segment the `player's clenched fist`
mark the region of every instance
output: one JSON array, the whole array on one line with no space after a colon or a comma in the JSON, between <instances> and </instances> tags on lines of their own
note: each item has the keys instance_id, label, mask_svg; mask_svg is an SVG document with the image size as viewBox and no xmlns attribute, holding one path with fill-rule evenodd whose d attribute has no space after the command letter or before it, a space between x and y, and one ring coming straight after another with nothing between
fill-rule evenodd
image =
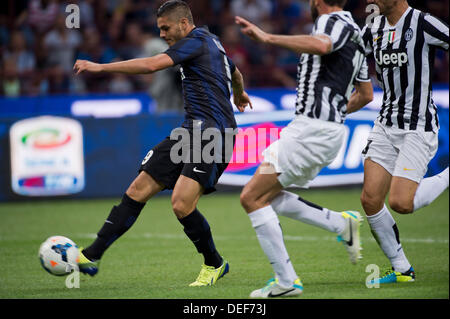
<instances>
[{"instance_id":1,"label":"player's clenched fist","mask_svg":"<svg viewBox=\"0 0 450 319\"><path fill-rule=\"evenodd\" d=\"M76 73L76 75L77 75L84 71L92 72L97 73L95 72L100 72L102 71L102 67L101 64L96 63L85 60L77 60L74 65L73 69Z\"/></svg>"}]
</instances>

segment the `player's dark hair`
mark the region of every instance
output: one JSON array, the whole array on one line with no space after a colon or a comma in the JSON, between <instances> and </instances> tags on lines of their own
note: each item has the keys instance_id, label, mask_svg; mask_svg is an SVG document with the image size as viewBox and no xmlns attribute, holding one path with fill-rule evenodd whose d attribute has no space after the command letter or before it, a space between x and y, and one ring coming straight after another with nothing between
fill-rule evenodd
<instances>
[{"instance_id":1,"label":"player's dark hair","mask_svg":"<svg viewBox=\"0 0 450 319\"><path fill-rule=\"evenodd\" d=\"M347 2L347 0L324 0L325 3L330 6L338 6L336 7L344 8Z\"/></svg>"},{"instance_id":2,"label":"player's dark hair","mask_svg":"<svg viewBox=\"0 0 450 319\"><path fill-rule=\"evenodd\" d=\"M158 10L156 14L158 18L164 16L171 14L176 14L176 18L180 19L183 18L187 18L189 22L189 23L193 24L193 17L189 6L186 2L179 0L169 0L161 5Z\"/></svg>"}]
</instances>

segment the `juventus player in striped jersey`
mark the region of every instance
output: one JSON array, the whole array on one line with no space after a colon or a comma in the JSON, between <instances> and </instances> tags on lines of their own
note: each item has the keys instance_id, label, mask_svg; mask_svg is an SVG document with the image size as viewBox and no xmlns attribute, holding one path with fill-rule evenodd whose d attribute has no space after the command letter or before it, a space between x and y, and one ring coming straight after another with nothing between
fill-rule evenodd
<instances>
[{"instance_id":1,"label":"juventus player in striped jersey","mask_svg":"<svg viewBox=\"0 0 450 319\"><path fill-rule=\"evenodd\" d=\"M360 256L359 224L361 216L356 211L336 212L309 202L294 194L283 190L292 184L304 186L316 176L322 168L328 165L335 159L343 142L345 128L343 124L346 114L358 110L372 100L373 90L368 76L361 31L354 21L350 13L342 10L347 0L311 0L310 5L315 24L311 35L275 35L267 33L248 21L240 17L236 17L236 23L240 25L244 34L257 41L283 47L301 54L298 70L296 117L283 129L279 140L273 143L263 152L264 160L241 194L241 203L246 211L257 234L258 239L274 270L275 276L266 286L251 293L250 297L260 298L298 296L303 292L303 286L293 267L285 247L277 213L324 229L336 233L342 240L354 264Z\"/></svg>"},{"instance_id":2,"label":"juventus player in striped jersey","mask_svg":"<svg viewBox=\"0 0 450 319\"><path fill-rule=\"evenodd\" d=\"M368 144L363 151L364 163L364 182L361 201L367 216L369 225L381 248L390 261L392 267L383 276L371 283L384 283L411 282L415 280L414 270L404 253L400 242L398 228L385 203L386 196L389 191L389 206L395 211L402 214L411 213L430 203L442 193L449 185L448 168L438 175L423 179L429 162L437 152L439 123L435 104L432 98L432 74L435 50L440 49L449 50L449 27L433 16L411 8L406 0L368 0L368 4L377 4L382 15L375 18L374 23L365 27L363 33L367 53L375 56L377 77L384 91L382 107L368 140Z\"/></svg>"}]
</instances>

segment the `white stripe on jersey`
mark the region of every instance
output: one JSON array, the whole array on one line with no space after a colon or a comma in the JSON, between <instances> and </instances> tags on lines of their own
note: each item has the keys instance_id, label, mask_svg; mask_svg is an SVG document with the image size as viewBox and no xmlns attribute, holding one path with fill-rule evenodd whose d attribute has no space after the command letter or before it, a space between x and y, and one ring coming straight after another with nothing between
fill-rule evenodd
<instances>
[{"instance_id":1,"label":"white stripe on jersey","mask_svg":"<svg viewBox=\"0 0 450 319\"><path fill-rule=\"evenodd\" d=\"M378 119L383 124L409 130L415 130L419 128L423 130L437 132L439 125L436 107L432 99L432 91L431 86L434 56L434 50L438 46L448 51L449 43L449 28L438 19L409 7L395 26L390 26L385 16L378 16L371 27L366 26L363 31L363 36L366 48L366 54L373 53L376 61L377 77L384 91L383 104Z\"/></svg>"},{"instance_id":2,"label":"white stripe on jersey","mask_svg":"<svg viewBox=\"0 0 450 319\"><path fill-rule=\"evenodd\" d=\"M298 82L296 106L296 114L302 114L314 118L340 123L344 123L346 112L346 106L353 90L355 81L363 82L370 81L364 51L364 45L361 31L349 12L340 11L322 15L316 20L312 35L324 34L328 36L332 43L332 53L323 56L307 54L302 54L299 61L297 78Z\"/></svg>"}]
</instances>

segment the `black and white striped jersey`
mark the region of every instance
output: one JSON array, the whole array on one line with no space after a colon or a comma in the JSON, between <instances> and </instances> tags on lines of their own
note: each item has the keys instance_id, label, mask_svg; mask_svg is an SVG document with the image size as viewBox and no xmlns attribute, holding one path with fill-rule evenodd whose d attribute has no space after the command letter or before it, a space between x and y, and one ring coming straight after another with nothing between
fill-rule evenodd
<instances>
[{"instance_id":1,"label":"black and white striped jersey","mask_svg":"<svg viewBox=\"0 0 450 319\"><path fill-rule=\"evenodd\" d=\"M298 79L296 107L296 114L302 114L312 118L341 123L345 120L347 104L353 90L355 81L364 82L370 82L361 31L354 21L350 12L344 11L339 11L328 14L321 15L316 21L311 35L323 34L329 36L333 45L332 52L323 56L308 54L302 54L298 66L297 81Z\"/></svg>"},{"instance_id":2,"label":"black and white striped jersey","mask_svg":"<svg viewBox=\"0 0 450 319\"><path fill-rule=\"evenodd\" d=\"M377 78L384 92L383 103L379 114L378 121L387 126L392 126L407 130L420 130L437 132L439 125L437 110L432 98L432 73L434 65L435 49L439 47L448 50L449 46L449 29L447 25L436 18L430 15L409 7L394 27L390 25L385 16L377 16L372 25L363 28L363 36L367 55L373 53L376 61Z\"/></svg>"}]
</instances>

